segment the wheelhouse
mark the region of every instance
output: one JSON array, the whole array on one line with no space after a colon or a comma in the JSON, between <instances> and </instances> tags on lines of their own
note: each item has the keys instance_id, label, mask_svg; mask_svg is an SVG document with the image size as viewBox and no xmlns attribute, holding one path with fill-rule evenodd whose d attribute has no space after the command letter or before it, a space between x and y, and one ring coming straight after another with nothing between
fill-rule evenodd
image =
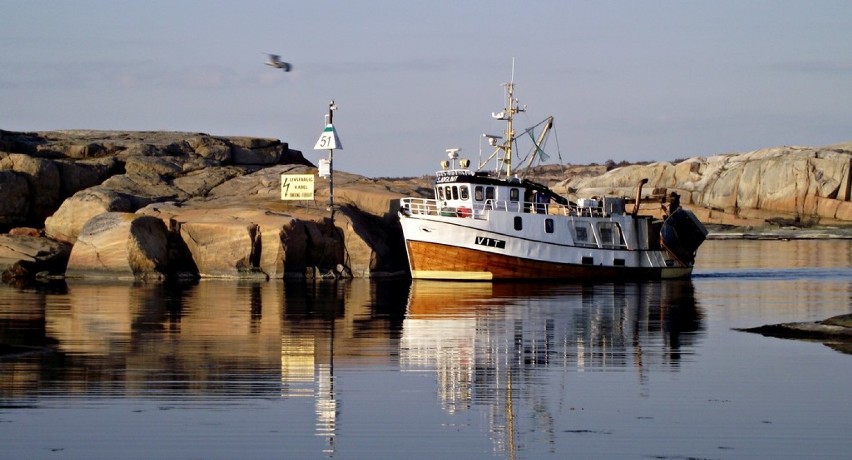
<instances>
[{"instance_id":1,"label":"wheelhouse","mask_svg":"<svg viewBox=\"0 0 852 460\"><path fill-rule=\"evenodd\" d=\"M440 208L450 210L468 210L472 212L478 212L490 210L499 210L515 212L535 212L542 213L546 212L547 205L554 201L560 204L567 205L567 200L552 193L549 189L536 183L515 178L508 181L489 177L487 173L474 173L466 169L438 171L434 189L436 199Z\"/></svg>"}]
</instances>

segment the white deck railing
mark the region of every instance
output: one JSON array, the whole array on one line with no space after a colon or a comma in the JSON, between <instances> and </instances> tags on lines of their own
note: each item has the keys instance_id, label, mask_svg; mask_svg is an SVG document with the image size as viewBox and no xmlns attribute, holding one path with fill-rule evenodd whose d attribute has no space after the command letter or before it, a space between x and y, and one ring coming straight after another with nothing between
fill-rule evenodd
<instances>
[{"instance_id":1,"label":"white deck railing","mask_svg":"<svg viewBox=\"0 0 852 460\"><path fill-rule=\"evenodd\" d=\"M586 215L591 215L593 211L589 208L580 208L576 206L568 206L555 203L540 203L498 200L486 200L480 203L474 203L472 208L463 206L456 207L442 206L439 200L419 198L403 198L400 202L402 208L411 214L436 216L440 215L447 216L483 218L491 210L507 212L544 214L569 216Z\"/></svg>"}]
</instances>

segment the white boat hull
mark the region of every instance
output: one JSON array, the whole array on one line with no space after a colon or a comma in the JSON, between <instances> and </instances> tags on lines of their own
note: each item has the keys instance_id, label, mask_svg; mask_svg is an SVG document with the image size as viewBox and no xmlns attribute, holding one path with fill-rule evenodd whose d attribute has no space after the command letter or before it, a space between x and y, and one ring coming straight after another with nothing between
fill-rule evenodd
<instances>
[{"instance_id":1,"label":"white boat hull","mask_svg":"<svg viewBox=\"0 0 852 460\"><path fill-rule=\"evenodd\" d=\"M547 279L613 281L624 279L657 279L690 277L697 247L706 239L706 229L691 212L681 209L678 195L673 191L665 221L654 221L652 217L637 215L647 177L638 181L632 214L625 213L625 198L612 196L580 198L574 204L546 186L526 179L513 170L512 160L519 155L513 122L514 115L524 111L513 94L514 83L505 84L508 106L491 116L506 123L504 136L485 135L495 150L476 170L470 170L470 161L460 158L456 169L459 149L447 149L448 160L444 160L436 174L433 199L405 198L401 200L399 213L412 277L416 279L479 280L517 279L542 280ZM553 116L538 125L542 127L537 140L533 135L533 127L523 132L533 140L534 152L528 156L527 173L536 159L547 159L542 147L553 124ZM484 166L493 159L497 164L493 173L486 172Z\"/></svg>"},{"instance_id":2,"label":"white boat hull","mask_svg":"<svg viewBox=\"0 0 852 460\"><path fill-rule=\"evenodd\" d=\"M625 245L619 248L582 246L575 245L567 228L577 217L527 214L523 216L527 230L516 235L512 234L513 230L500 222L501 218L512 218L517 214L493 212L484 214L478 218L463 218L434 215L401 214L400 218L406 243L406 248L412 277L416 279L471 280L526 279L550 280L591 279L601 280L682 278L691 276L692 267L683 265L665 249L641 249L638 232L624 231ZM550 234L535 231L546 218L553 220L556 228L564 231Z\"/></svg>"}]
</instances>

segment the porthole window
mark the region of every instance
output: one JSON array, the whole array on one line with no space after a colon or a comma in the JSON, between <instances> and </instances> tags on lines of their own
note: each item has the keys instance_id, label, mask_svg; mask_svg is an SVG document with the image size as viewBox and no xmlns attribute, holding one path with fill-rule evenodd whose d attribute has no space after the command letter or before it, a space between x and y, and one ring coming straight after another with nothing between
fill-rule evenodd
<instances>
[{"instance_id":1,"label":"porthole window","mask_svg":"<svg viewBox=\"0 0 852 460\"><path fill-rule=\"evenodd\" d=\"M514 219L514 229L520 232L523 228L523 221L521 216L515 216Z\"/></svg>"},{"instance_id":2,"label":"porthole window","mask_svg":"<svg viewBox=\"0 0 852 460\"><path fill-rule=\"evenodd\" d=\"M548 233L554 233L554 223L553 219L548 218L544 220L545 226L545 232Z\"/></svg>"}]
</instances>

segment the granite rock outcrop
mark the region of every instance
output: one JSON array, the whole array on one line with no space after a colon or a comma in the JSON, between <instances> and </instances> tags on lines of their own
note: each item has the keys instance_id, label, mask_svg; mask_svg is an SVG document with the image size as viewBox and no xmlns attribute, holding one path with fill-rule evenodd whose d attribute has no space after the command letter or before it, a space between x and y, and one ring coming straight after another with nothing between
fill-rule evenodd
<instances>
[{"instance_id":1,"label":"granite rock outcrop","mask_svg":"<svg viewBox=\"0 0 852 460\"><path fill-rule=\"evenodd\" d=\"M317 177L314 201L281 201L279 180L282 174L315 174L318 170L300 154L278 139L214 136L201 133L88 131L12 132L0 130L0 232L29 227L0 237L0 269L6 278L37 276L126 277L149 280L188 277L275 279L290 277L355 277L406 276L406 256L396 213L402 196L432 196L429 178L376 179L335 171L335 211L328 210L329 181ZM635 198L637 183L647 177L640 207L644 213L661 213L660 197L672 192L680 194L682 203L707 223L760 226L770 219L831 224L852 224L852 143L819 148L781 147L743 153L622 167L605 171L605 167L544 167L542 181L571 198L613 195Z\"/></svg>"},{"instance_id":2,"label":"granite rock outcrop","mask_svg":"<svg viewBox=\"0 0 852 460\"><path fill-rule=\"evenodd\" d=\"M743 153L691 158L677 163L661 162L617 168L595 177L568 178L556 186L578 196L635 195L636 184L643 178L650 179L644 193L649 195L663 190L681 195L681 204L692 209L704 222L739 225L762 225L767 219L778 218L824 224L852 224L852 142L819 148L807 147L777 147Z\"/></svg>"},{"instance_id":3,"label":"granite rock outcrop","mask_svg":"<svg viewBox=\"0 0 852 460\"><path fill-rule=\"evenodd\" d=\"M399 197L411 192L404 187L376 186L371 179L344 173L335 173L335 220L326 207L329 182L318 178L315 201L281 201L279 185L282 173L316 174L316 168L299 153L276 139L210 136L196 133L77 131L18 133L0 131L0 223L0 230L27 225L40 229L44 239L71 249L64 254L68 266L59 272L66 276L159 279L178 277L276 278L314 276L380 276L405 275L405 258L396 251L402 240L394 218Z\"/></svg>"}]
</instances>

